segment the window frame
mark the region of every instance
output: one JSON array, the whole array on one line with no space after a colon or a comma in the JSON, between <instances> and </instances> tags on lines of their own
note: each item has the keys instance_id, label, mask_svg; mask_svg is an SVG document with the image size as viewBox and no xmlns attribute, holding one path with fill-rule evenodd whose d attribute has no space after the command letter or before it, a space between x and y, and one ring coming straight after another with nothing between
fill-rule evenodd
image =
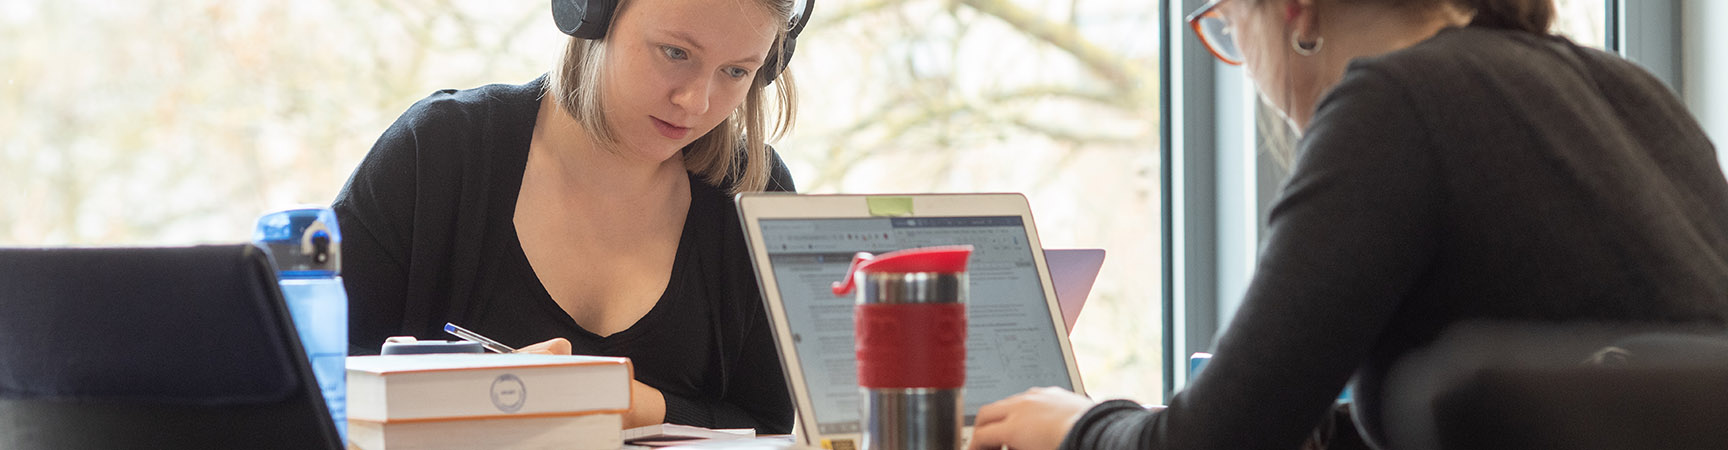
<instances>
[{"instance_id":1,"label":"window frame","mask_svg":"<svg viewBox=\"0 0 1728 450\"><path fill-rule=\"evenodd\" d=\"M1605 40L1607 49L1641 65L1676 92L1683 92L1684 84L1681 75L1681 0L1641 0L1637 1L1605 0L1607 10L1605 14L1606 26Z\"/></svg>"}]
</instances>

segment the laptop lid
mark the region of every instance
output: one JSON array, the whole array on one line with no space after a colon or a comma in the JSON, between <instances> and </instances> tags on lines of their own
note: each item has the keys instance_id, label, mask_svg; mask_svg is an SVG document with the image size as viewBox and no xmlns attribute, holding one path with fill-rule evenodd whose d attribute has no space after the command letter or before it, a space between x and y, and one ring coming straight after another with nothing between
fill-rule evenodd
<instances>
[{"instance_id":1,"label":"laptop lid","mask_svg":"<svg viewBox=\"0 0 1728 450\"><path fill-rule=\"evenodd\" d=\"M974 246L969 272L967 367L963 434L968 436L979 407L1038 386L1059 386L1084 394L1064 322L1027 201L1018 194L815 195L739 194L737 203L781 359L797 411L797 435L801 444L836 449L855 448L859 443L862 416L853 345L853 297L836 297L828 287L842 278L855 252L879 253L923 246L967 244Z\"/></svg>"},{"instance_id":2,"label":"laptop lid","mask_svg":"<svg viewBox=\"0 0 1728 450\"><path fill-rule=\"evenodd\" d=\"M1068 333L1072 334L1078 316L1099 273L1106 254L1105 249L1091 248L1081 249L1045 249L1044 253L1061 311Z\"/></svg>"}]
</instances>

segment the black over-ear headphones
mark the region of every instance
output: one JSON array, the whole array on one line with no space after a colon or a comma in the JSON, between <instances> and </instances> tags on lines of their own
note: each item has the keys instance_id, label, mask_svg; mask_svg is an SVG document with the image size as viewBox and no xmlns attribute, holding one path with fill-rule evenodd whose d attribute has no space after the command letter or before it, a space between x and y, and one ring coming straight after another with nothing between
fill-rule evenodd
<instances>
[{"instance_id":1,"label":"black over-ear headphones","mask_svg":"<svg viewBox=\"0 0 1728 450\"><path fill-rule=\"evenodd\" d=\"M550 0L555 21L560 30L569 35L584 39L599 39L605 36L619 0ZM795 49L796 39L808 21L813 8L814 0L794 0L794 12L788 24L789 30L779 52L770 52L761 70L766 78L771 83L784 69Z\"/></svg>"}]
</instances>

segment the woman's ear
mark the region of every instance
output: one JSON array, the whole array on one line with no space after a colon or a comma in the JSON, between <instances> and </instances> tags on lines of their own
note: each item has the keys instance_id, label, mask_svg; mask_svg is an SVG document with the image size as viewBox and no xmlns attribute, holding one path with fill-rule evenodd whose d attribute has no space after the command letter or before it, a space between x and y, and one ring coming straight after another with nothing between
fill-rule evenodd
<instances>
[{"instance_id":1,"label":"woman's ear","mask_svg":"<svg viewBox=\"0 0 1728 450\"><path fill-rule=\"evenodd\" d=\"M1319 24L1316 0L1285 0L1285 22L1298 37L1306 38L1318 35Z\"/></svg>"}]
</instances>

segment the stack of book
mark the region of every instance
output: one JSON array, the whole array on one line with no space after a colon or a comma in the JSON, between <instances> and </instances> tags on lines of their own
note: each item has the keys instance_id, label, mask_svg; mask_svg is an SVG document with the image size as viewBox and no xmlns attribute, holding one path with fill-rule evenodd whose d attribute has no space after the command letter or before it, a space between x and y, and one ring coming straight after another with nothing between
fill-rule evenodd
<instances>
[{"instance_id":1,"label":"stack of book","mask_svg":"<svg viewBox=\"0 0 1728 450\"><path fill-rule=\"evenodd\" d=\"M529 354L428 354L348 357L348 390L349 447L367 450L486 448L556 448L574 450L611 450L621 448L622 415L630 406L631 366L626 358Z\"/></svg>"}]
</instances>

